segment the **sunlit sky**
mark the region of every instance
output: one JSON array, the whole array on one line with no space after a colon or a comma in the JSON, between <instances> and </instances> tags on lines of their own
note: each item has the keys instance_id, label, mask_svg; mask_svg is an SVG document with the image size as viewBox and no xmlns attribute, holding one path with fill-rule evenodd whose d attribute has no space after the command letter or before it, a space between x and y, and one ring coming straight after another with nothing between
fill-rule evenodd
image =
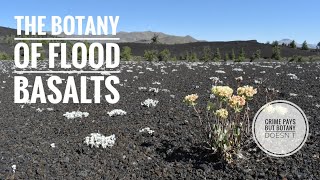
<instances>
[{"instance_id":1,"label":"sunlit sky","mask_svg":"<svg viewBox=\"0 0 320 180\"><path fill-rule=\"evenodd\" d=\"M283 38L294 39L300 43L306 40L310 43L314 44L320 42L320 0L314 0L241 0L168 0L100 0L84 1L78 0L24 1L12 0L2 2L2 7L0 13L0 26L16 28L16 23L14 16L20 15L21 16L43 15L48 17L53 15L62 16L70 15L93 16L120 16L118 31L153 31L182 36L190 35L197 39L212 41L247 40L255 39L262 42L285 39ZM51 30L48 26L46 30Z\"/></svg>"}]
</instances>

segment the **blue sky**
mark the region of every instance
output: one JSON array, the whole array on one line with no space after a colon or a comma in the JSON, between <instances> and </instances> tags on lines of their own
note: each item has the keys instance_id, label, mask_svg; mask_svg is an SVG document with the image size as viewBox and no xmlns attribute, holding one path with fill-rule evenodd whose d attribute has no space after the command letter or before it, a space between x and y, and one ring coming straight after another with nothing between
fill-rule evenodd
<instances>
[{"instance_id":1,"label":"blue sky","mask_svg":"<svg viewBox=\"0 0 320 180\"><path fill-rule=\"evenodd\" d=\"M0 26L16 28L16 23L13 16L20 15L28 16L37 15L41 15L50 16L54 15L63 16L70 15L95 16L120 15L118 31L145 31L149 30L154 31L177 35L190 35L198 39L213 41L246 40L251 39L256 39L261 42L276 40L280 40L284 38L295 39L298 43L306 40L310 43L318 43L320 40L320 1L318 0L210 0L121 0L93 0L89 1L73 0L60 0L42 1L38 0L28 1L9 0L1 3L2 7L0 13Z\"/></svg>"}]
</instances>

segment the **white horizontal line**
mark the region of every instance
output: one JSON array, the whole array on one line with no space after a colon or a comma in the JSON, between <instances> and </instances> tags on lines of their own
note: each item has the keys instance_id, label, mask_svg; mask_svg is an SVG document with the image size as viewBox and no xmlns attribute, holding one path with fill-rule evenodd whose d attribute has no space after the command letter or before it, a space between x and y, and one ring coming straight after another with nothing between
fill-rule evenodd
<instances>
[{"instance_id":1,"label":"white horizontal line","mask_svg":"<svg viewBox=\"0 0 320 180\"><path fill-rule=\"evenodd\" d=\"M19 74L44 74L42 73L49 74L107 74L116 73L120 73L120 71L15 71L12 73Z\"/></svg>"},{"instance_id":2,"label":"white horizontal line","mask_svg":"<svg viewBox=\"0 0 320 180\"><path fill-rule=\"evenodd\" d=\"M121 39L119 38L14 38L14 40L100 40L113 41L117 41Z\"/></svg>"}]
</instances>

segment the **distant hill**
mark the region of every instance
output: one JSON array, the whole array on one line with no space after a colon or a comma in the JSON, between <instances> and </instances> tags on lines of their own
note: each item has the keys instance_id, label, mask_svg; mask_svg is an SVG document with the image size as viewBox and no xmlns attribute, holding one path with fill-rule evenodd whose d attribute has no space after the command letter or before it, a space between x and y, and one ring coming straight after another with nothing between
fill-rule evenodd
<instances>
[{"instance_id":1,"label":"distant hill","mask_svg":"<svg viewBox=\"0 0 320 180\"><path fill-rule=\"evenodd\" d=\"M159 39L159 42L165 44L181 44L193 42L197 42L198 40L190 36L179 36L169 35L164 33L158 32L147 31L143 32L120 32L116 35L119 37L120 37L120 42L127 42L146 43L151 43L151 40L154 35L157 35Z\"/></svg>"},{"instance_id":2,"label":"distant hill","mask_svg":"<svg viewBox=\"0 0 320 180\"><path fill-rule=\"evenodd\" d=\"M16 29L9 28L0 26L0 37L8 36L15 35L16 35L17 31Z\"/></svg>"},{"instance_id":3,"label":"distant hill","mask_svg":"<svg viewBox=\"0 0 320 180\"><path fill-rule=\"evenodd\" d=\"M198 40L190 36L180 36L170 35L160 32L145 31L143 32L118 32L116 36L111 36L120 38L120 41L117 42L130 43L149 43L153 42L151 40L153 36L157 34L159 43L166 44L181 44L194 42L198 42ZM89 36L80 36L75 35L71 36L67 36L70 37L91 37ZM94 36L97 37L112 37L110 36ZM59 35L59 37L66 37L66 35Z\"/></svg>"},{"instance_id":4,"label":"distant hill","mask_svg":"<svg viewBox=\"0 0 320 180\"><path fill-rule=\"evenodd\" d=\"M291 43L293 40L289 39L283 39L279 41L278 41L280 45L284 43L285 44L287 45ZM316 49L316 46L318 45L314 44L308 44L308 47L312 49ZM298 48L302 47L302 43L298 43L296 42L297 47L300 47Z\"/></svg>"},{"instance_id":5,"label":"distant hill","mask_svg":"<svg viewBox=\"0 0 320 180\"><path fill-rule=\"evenodd\" d=\"M131 42L138 43L151 43L151 38L155 35L157 35L159 39L159 43L166 44L181 44L195 42L196 42L200 41L188 35L186 36L179 36L171 35L160 32L144 31L146 32L121 32L117 33L116 37L120 38L120 42L124 43L128 42L133 43ZM3 27L0 26L0 37L5 36L16 35L16 29L9 28ZM71 35L73 36L68 36L69 38L74 37L91 37L89 36L83 36ZM61 34L63 35L56 36L59 37L66 37L66 35ZM97 37L112 37L110 36L94 36Z\"/></svg>"}]
</instances>

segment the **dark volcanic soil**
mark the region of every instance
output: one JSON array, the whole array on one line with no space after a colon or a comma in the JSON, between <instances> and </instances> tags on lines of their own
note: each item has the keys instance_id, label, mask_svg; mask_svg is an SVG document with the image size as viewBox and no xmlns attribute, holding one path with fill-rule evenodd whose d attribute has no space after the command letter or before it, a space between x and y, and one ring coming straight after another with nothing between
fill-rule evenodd
<instances>
[{"instance_id":1,"label":"dark volcanic soil","mask_svg":"<svg viewBox=\"0 0 320 180\"><path fill-rule=\"evenodd\" d=\"M12 178L21 179L284 179L320 179L319 165L320 117L319 113L320 103L319 91L320 87L320 64L315 63L297 64L264 63L256 64L222 64L148 63L130 63L121 65L122 72L118 75L121 81L121 85L115 87L120 91L121 99L117 104L111 105L104 102L100 104L22 104L13 104L13 62L0 62L0 107L1 111L0 120L0 179ZM235 165L225 165L202 146L203 140L202 129L197 127L198 120L192 110L182 103L183 96L193 93L199 93L200 105L204 106L209 97L209 91L212 85L211 77L219 77L223 84L235 87L234 77L243 76L245 84L252 85L258 88L259 93L250 106L254 113L265 103L264 89L267 87L279 90L279 95L274 99L282 99L292 101L303 109L308 118L310 126L310 134L304 147L294 155L283 158L277 158L268 156L258 148L252 140L243 146L242 153L244 157L237 160ZM113 147L101 148L90 148L83 143L86 136L94 132L98 132L106 136L116 134L116 142ZM89 116L85 118L68 119L62 114L77 110L88 112ZM159 104L153 108L141 107L141 102L149 98L159 100ZM109 117L107 112L114 109L122 109L127 112L127 116ZM138 132L144 127L149 127L156 132L152 135ZM29 84L33 85L34 75L26 75L29 79ZM89 98L93 93L93 86L89 86L88 90ZM158 93L148 91L151 87L160 89ZM296 75L298 79L291 79L290 73ZM12 169L12 165L16 165L15 174ZM38 108L45 108L42 112L37 111ZM55 147L51 148L51 143L55 143ZM226 71L218 74L217 70ZM66 75L58 75L66 79ZM53 107L53 111L46 110ZM146 91L140 88L147 87ZM264 82L260 85L257 81ZM49 76L43 76L44 80Z\"/></svg>"},{"instance_id":2,"label":"dark volcanic soil","mask_svg":"<svg viewBox=\"0 0 320 180\"><path fill-rule=\"evenodd\" d=\"M119 43L120 47L129 46L132 50L133 55L144 57L144 50L158 50L159 52L164 49L168 49L171 53L172 56L176 56L178 58L181 56L185 56L187 52L193 52L197 53L197 57L200 58L203 56L203 50L205 47L209 47L212 53L215 53L217 48L219 48L220 53L223 59L226 53L229 54L230 58L233 49L237 58L242 48L245 52L246 59L249 59L257 50L261 50L261 58L268 59L272 57L272 51L273 47L271 45L260 43L255 40L249 41L240 41L218 42L196 42L190 43L169 45L167 44L155 44L133 43ZM281 56L284 57L303 56L307 56L320 55L314 50L309 50L307 51L299 49L295 49L283 46L280 46Z\"/></svg>"}]
</instances>

